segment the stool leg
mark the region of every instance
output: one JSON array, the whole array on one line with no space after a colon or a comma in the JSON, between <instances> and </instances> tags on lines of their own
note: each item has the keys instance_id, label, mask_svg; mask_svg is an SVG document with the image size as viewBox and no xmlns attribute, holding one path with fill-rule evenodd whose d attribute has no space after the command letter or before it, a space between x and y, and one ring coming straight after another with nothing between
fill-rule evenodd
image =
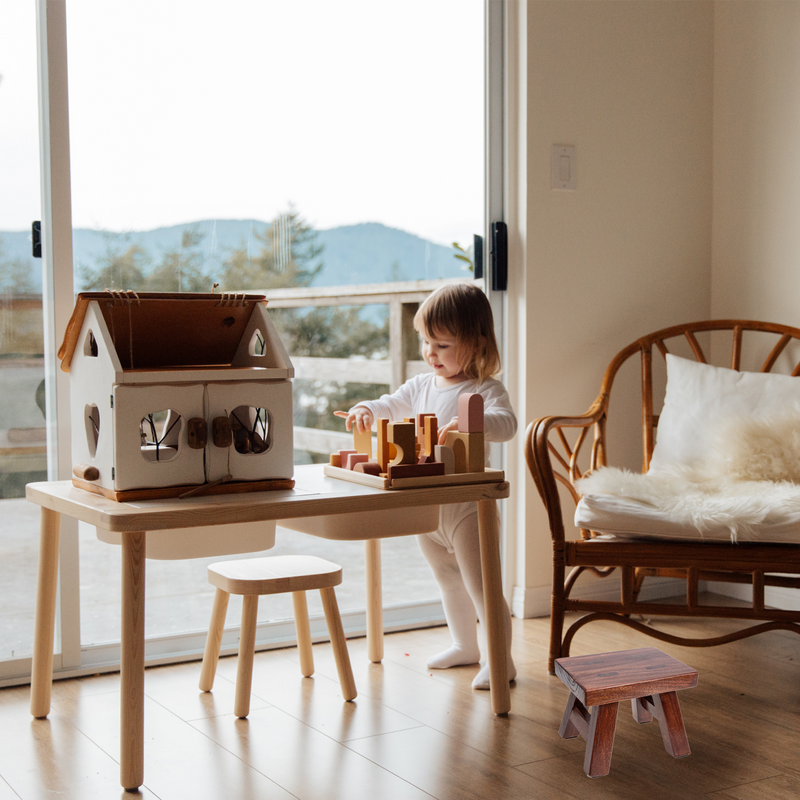
<instances>
[{"instance_id":1,"label":"stool leg","mask_svg":"<svg viewBox=\"0 0 800 800\"><path fill-rule=\"evenodd\" d=\"M585 740L588 741L588 733L591 716L587 709L582 704L575 694L571 692L566 707L559 730L559 735L565 739L570 739L582 735Z\"/></svg>"},{"instance_id":2,"label":"stool leg","mask_svg":"<svg viewBox=\"0 0 800 800\"><path fill-rule=\"evenodd\" d=\"M587 740L587 746L584 763L584 770L589 777L599 777L609 773L614 739L618 702L593 707Z\"/></svg>"},{"instance_id":3,"label":"stool leg","mask_svg":"<svg viewBox=\"0 0 800 800\"><path fill-rule=\"evenodd\" d=\"M370 539L365 541L366 599L367 634L368 656L369 660L374 663L381 663L384 653L383 628L382 589L381 556L381 544L380 539Z\"/></svg>"},{"instance_id":4,"label":"stool leg","mask_svg":"<svg viewBox=\"0 0 800 800\"><path fill-rule=\"evenodd\" d=\"M249 712L255 642L256 627L258 604L258 595L243 595L242 617L235 696L234 713L239 718L246 718Z\"/></svg>"},{"instance_id":5,"label":"stool leg","mask_svg":"<svg viewBox=\"0 0 800 800\"><path fill-rule=\"evenodd\" d=\"M295 623L300 661L301 674L305 677L311 677L314 673L314 665L307 602L305 591L294 591L292 595Z\"/></svg>"},{"instance_id":6,"label":"stool leg","mask_svg":"<svg viewBox=\"0 0 800 800\"><path fill-rule=\"evenodd\" d=\"M210 692L213 686L221 645L230 594L217 587L215 594L210 623L205 648L199 683L199 688L204 692Z\"/></svg>"},{"instance_id":7,"label":"stool leg","mask_svg":"<svg viewBox=\"0 0 800 800\"><path fill-rule=\"evenodd\" d=\"M655 716L658 718L665 748L669 754L676 758L684 757L690 755L690 749L676 692L672 691L653 696L653 702L655 709Z\"/></svg>"},{"instance_id":8,"label":"stool leg","mask_svg":"<svg viewBox=\"0 0 800 800\"><path fill-rule=\"evenodd\" d=\"M354 700L357 695L356 688L335 593L332 587L320 589L324 612L336 663L338 675L343 696L346 701Z\"/></svg>"},{"instance_id":9,"label":"stool leg","mask_svg":"<svg viewBox=\"0 0 800 800\"><path fill-rule=\"evenodd\" d=\"M652 721L653 717L652 713L648 710L648 702L652 707L653 701L652 696L637 698L631 698L632 713L634 720L640 724L648 723Z\"/></svg>"}]
</instances>

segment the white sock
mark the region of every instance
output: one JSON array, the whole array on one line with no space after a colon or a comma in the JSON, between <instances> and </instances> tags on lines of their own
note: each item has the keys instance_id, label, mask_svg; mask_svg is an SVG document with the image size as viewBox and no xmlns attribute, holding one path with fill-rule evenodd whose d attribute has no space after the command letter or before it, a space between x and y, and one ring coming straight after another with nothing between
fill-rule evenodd
<instances>
[{"instance_id":1,"label":"white sock","mask_svg":"<svg viewBox=\"0 0 800 800\"><path fill-rule=\"evenodd\" d=\"M445 669L458 666L471 665L479 662L480 658L480 653L477 645L474 649L467 647L463 647L456 644L438 654L433 656L427 661L427 669Z\"/></svg>"},{"instance_id":2,"label":"white sock","mask_svg":"<svg viewBox=\"0 0 800 800\"><path fill-rule=\"evenodd\" d=\"M488 662L481 666L481 668L472 683L472 688L479 690L490 690L490 674ZM514 664L509 653L507 657L508 661L508 677L509 683L515 679L517 672Z\"/></svg>"}]
</instances>

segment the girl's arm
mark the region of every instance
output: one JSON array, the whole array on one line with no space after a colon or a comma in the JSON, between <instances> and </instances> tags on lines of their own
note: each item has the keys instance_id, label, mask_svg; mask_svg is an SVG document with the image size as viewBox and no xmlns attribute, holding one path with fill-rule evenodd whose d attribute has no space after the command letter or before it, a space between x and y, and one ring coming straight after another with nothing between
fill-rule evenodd
<instances>
[{"instance_id":1,"label":"girl's arm","mask_svg":"<svg viewBox=\"0 0 800 800\"><path fill-rule=\"evenodd\" d=\"M418 392L418 378L413 378L401 386L395 393L382 395L378 400L360 402L354 406L347 412L335 412L337 416L345 417L346 421L346 427L349 432L354 423L360 432L370 429L375 419L379 417L394 420L402 419L413 416L413 401Z\"/></svg>"}]
</instances>

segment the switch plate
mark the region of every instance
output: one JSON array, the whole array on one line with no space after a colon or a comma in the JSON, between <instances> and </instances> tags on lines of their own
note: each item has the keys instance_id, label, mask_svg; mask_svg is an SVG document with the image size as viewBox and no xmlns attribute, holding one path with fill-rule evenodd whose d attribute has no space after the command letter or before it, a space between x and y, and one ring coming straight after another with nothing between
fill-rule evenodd
<instances>
[{"instance_id":1,"label":"switch plate","mask_svg":"<svg viewBox=\"0 0 800 800\"><path fill-rule=\"evenodd\" d=\"M575 145L559 145L553 144L551 154L551 188L558 190L575 190L576 186L575 151Z\"/></svg>"}]
</instances>

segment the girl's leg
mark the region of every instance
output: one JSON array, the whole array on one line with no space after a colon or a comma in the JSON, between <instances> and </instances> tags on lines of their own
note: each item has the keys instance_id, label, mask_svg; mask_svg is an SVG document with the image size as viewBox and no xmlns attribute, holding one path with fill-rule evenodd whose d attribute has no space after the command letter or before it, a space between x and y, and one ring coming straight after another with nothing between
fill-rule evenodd
<instances>
[{"instance_id":1,"label":"girl's leg","mask_svg":"<svg viewBox=\"0 0 800 800\"><path fill-rule=\"evenodd\" d=\"M453 536L454 553L464 585L471 598L481 624L482 633L485 639L485 612L480 553L477 513L463 519L456 529ZM507 605L504 601L503 606L506 631L508 674L509 682L516 677L516 670L511 655L511 619ZM487 661L481 668L472 685L476 689L489 689L489 667ZM486 652L485 641L484 642L484 652Z\"/></svg>"},{"instance_id":2,"label":"girl's leg","mask_svg":"<svg viewBox=\"0 0 800 800\"><path fill-rule=\"evenodd\" d=\"M446 619L454 644L446 650L430 658L426 665L430 669L441 669L477 663L480 659L480 651L477 638L475 605L465 587L456 557L426 534L417 535L419 547L429 564L440 589Z\"/></svg>"}]
</instances>

